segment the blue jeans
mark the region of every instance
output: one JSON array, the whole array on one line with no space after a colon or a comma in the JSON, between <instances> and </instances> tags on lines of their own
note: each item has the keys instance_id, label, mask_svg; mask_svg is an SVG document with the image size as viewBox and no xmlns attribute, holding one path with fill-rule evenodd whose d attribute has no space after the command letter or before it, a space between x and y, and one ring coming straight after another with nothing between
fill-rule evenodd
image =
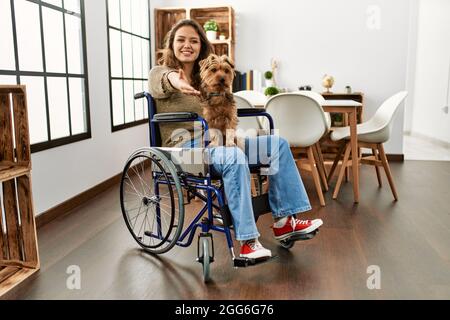
<instances>
[{"instance_id":1,"label":"blue jeans","mask_svg":"<svg viewBox=\"0 0 450 320\"><path fill-rule=\"evenodd\" d=\"M245 153L239 147L218 147L210 148L210 161L213 172L222 176L225 193L232 216L236 239L242 241L256 238L260 236L255 222L251 198L251 177L249 166L260 164L270 164L269 177L269 201L273 217L280 218L311 210L310 203L287 141L277 136L260 136L255 138L246 138ZM185 145L185 147L199 147L198 141Z\"/></svg>"}]
</instances>

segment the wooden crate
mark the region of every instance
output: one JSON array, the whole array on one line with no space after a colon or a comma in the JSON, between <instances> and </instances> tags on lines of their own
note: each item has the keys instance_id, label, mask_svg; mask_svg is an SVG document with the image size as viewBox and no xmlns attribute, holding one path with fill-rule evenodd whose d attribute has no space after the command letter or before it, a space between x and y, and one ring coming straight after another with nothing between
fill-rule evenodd
<instances>
[{"instance_id":1,"label":"wooden crate","mask_svg":"<svg viewBox=\"0 0 450 320\"><path fill-rule=\"evenodd\" d=\"M26 91L25 86L0 86L0 209L0 296L6 293L39 269L39 262L36 229L32 198L31 179L31 165L30 142L28 126Z\"/></svg>"},{"instance_id":2,"label":"wooden crate","mask_svg":"<svg viewBox=\"0 0 450 320\"><path fill-rule=\"evenodd\" d=\"M162 54L162 50L164 47L165 37L175 23L182 19L191 19L197 21L202 27L207 20L213 19L218 23L219 27L218 35L222 33L226 36L226 40L217 40L211 42L216 54L222 55L223 54L227 55L234 60L235 54L235 18L233 8L228 6L221 7L187 8L156 8L154 12L155 30L155 38L156 42L155 47L155 55L158 61Z\"/></svg>"},{"instance_id":3,"label":"wooden crate","mask_svg":"<svg viewBox=\"0 0 450 320\"><path fill-rule=\"evenodd\" d=\"M158 8L154 10L155 32L155 40L156 56L157 60L161 57L165 42L165 37L172 27L174 25L180 20L187 18L187 10L183 8L164 8L158 9Z\"/></svg>"},{"instance_id":4,"label":"wooden crate","mask_svg":"<svg viewBox=\"0 0 450 320\"><path fill-rule=\"evenodd\" d=\"M224 34L225 36L225 40L217 40L211 42L217 55L228 55L233 60L235 60L235 52L234 48L235 38L235 22L234 9L228 5L223 7L215 7L193 8L189 10L189 18L196 21L202 26L209 20L215 20L218 24L219 30L217 35Z\"/></svg>"}]
</instances>

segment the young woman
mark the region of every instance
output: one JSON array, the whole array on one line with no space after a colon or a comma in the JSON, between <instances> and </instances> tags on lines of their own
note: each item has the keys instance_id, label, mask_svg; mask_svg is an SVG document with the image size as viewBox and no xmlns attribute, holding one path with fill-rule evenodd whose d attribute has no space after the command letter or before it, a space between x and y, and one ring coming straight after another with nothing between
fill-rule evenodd
<instances>
[{"instance_id":1,"label":"young woman","mask_svg":"<svg viewBox=\"0 0 450 320\"><path fill-rule=\"evenodd\" d=\"M271 251L263 247L257 239L260 235L257 229L252 208L248 158L255 158L255 154L250 154L249 150L254 150L248 145L267 145L267 155L271 161L276 159L277 167L269 177L269 199L274 221L273 227L274 235L277 240L283 240L295 234L304 234L312 232L323 224L322 219L308 220L302 220L296 219L296 214L311 210L311 206L293 158L287 141L279 137L269 136L246 139L246 152L236 147L215 147L210 149L211 169L223 177L225 193L232 216L236 239L241 242L240 256L250 258L271 257ZM165 49L159 65L150 71L149 80L149 91L155 100L158 113L175 112L195 112L201 115L202 111L199 95L200 79L200 69L199 62L207 57L213 50L203 30L199 24L191 20L182 20L175 25L167 35ZM199 131L190 123L173 123L160 126L162 140L164 146L192 146L191 141L199 141L195 133ZM260 156L256 154L256 160L261 162Z\"/></svg>"}]
</instances>

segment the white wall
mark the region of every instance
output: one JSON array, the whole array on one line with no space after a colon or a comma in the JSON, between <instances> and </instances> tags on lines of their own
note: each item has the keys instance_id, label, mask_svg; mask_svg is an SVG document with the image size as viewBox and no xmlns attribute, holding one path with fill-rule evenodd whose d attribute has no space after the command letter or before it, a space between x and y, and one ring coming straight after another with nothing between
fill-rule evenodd
<instances>
[{"instance_id":1,"label":"white wall","mask_svg":"<svg viewBox=\"0 0 450 320\"><path fill-rule=\"evenodd\" d=\"M148 125L143 125L113 133L111 132L110 99L109 94L106 8L105 1L95 0L85 0L86 20L86 31L87 51L92 139L33 154L32 161L33 194L36 214L39 214L77 195L121 172L126 160L133 150L148 144ZM150 1L157 6L160 1Z\"/></svg>"},{"instance_id":2,"label":"white wall","mask_svg":"<svg viewBox=\"0 0 450 320\"><path fill-rule=\"evenodd\" d=\"M190 7L200 6L231 5L236 11L236 61L237 69L243 71L250 69L267 70L270 66L270 61L273 56L280 61L279 76L279 86L295 89L301 84L312 84L317 91L322 91L321 80L324 74L332 74L336 81L334 91L343 92L345 85L351 85L353 89L366 93L365 118L370 117L384 100L395 93L406 88L406 82L411 1L407 0L297 0L245 0L168 0L162 5L169 7L185 6ZM387 153L402 154L403 111L397 117L390 142L386 144ZM380 10L380 30L375 30L367 28L368 12L374 6Z\"/></svg>"},{"instance_id":3,"label":"white wall","mask_svg":"<svg viewBox=\"0 0 450 320\"><path fill-rule=\"evenodd\" d=\"M450 115L443 113L442 109L446 104L448 92L450 65L450 21L449 17L450 9L450 1L446 0L421 0L419 6L419 16L417 42L417 55L415 83L414 109L412 119L412 133L421 135L448 143L450 143Z\"/></svg>"}]
</instances>

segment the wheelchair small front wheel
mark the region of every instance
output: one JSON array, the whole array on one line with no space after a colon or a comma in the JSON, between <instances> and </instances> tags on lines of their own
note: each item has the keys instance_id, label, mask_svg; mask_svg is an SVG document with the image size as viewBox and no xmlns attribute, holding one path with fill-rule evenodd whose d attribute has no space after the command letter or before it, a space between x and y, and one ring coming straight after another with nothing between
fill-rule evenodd
<instances>
[{"instance_id":1,"label":"wheelchair small front wheel","mask_svg":"<svg viewBox=\"0 0 450 320\"><path fill-rule=\"evenodd\" d=\"M136 151L131 155L126 164L123 172L120 187L120 198L122 213L127 227L135 240L145 251L155 254L161 254L170 250L177 242L182 231L184 220L184 202L181 184L174 165L165 155L155 148L145 148Z\"/></svg>"},{"instance_id":2,"label":"wheelchair small front wheel","mask_svg":"<svg viewBox=\"0 0 450 320\"><path fill-rule=\"evenodd\" d=\"M281 240L280 243L281 247L283 247L283 248L288 250L292 248L294 245L295 243L296 242L290 239L285 239L287 240Z\"/></svg>"},{"instance_id":3,"label":"wheelchair small front wheel","mask_svg":"<svg viewBox=\"0 0 450 320\"><path fill-rule=\"evenodd\" d=\"M205 238L201 238L201 240L202 256L200 257L202 264L203 270L203 274L204 282L206 283L210 281L211 280L210 275L210 265L211 259L209 247L209 242L208 238L204 237Z\"/></svg>"}]
</instances>

